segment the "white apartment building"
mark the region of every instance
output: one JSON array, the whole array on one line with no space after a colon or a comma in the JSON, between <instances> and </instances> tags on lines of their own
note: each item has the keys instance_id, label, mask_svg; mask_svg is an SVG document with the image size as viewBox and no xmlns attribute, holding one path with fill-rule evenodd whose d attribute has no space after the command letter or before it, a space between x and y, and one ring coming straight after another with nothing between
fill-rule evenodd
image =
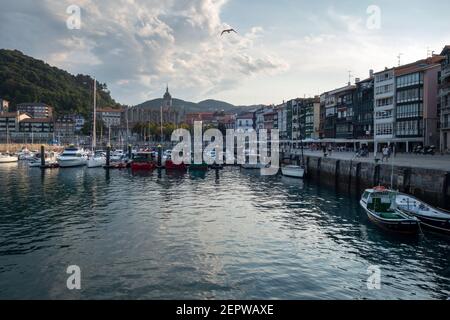
<instances>
[{"instance_id":1,"label":"white apartment building","mask_svg":"<svg viewBox=\"0 0 450 320\"><path fill-rule=\"evenodd\" d=\"M263 129L264 129L264 114L268 111L264 108L260 108L260 109L256 111L255 116L256 114L256 124L255 122L256 131L258 132Z\"/></svg>"},{"instance_id":2,"label":"white apartment building","mask_svg":"<svg viewBox=\"0 0 450 320\"><path fill-rule=\"evenodd\" d=\"M238 131L249 132L254 131L255 126L254 119L254 114L252 113L246 113L248 114L243 114L236 117L236 123L235 127L237 132Z\"/></svg>"},{"instance_id":3,"label":"white apartment building","mask_svg":"<svg viewBox=\"0 0 450 320\"><path fill-rule=\"evenodd\" d=\"M374 74L374 130L375 150L378 150L378 146L381 144L391 144L395 138L395 73L393 68L391 68Z\"/></svg>"}]
</instances>

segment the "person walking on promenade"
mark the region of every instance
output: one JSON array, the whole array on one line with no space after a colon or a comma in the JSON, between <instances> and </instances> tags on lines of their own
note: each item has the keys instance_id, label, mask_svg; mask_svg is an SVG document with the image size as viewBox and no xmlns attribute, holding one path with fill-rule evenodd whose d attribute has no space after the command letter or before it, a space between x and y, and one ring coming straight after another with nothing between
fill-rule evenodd
<instances>
[{"instance_id":1,"label":"person walking on promenade","mask_svg":"<svg viewBox=\"0 0 450 320\"><path fill-rule=\"evenodd\" d=\"M330 144L328 147L328 153L330 157L332 154L332 147Z\"/></svg>"},{"instance_id":2,"label":"person walking on promenade","mask_svg":"<svg viewBox=\"0 0 450 320\"><path fill-rule=\"evenodd\" d=\"M384 160L388 161L389 159L389 149L387 146L383 148L382 151L382 162L386 161Z\"/></svg>"}]
</instances>

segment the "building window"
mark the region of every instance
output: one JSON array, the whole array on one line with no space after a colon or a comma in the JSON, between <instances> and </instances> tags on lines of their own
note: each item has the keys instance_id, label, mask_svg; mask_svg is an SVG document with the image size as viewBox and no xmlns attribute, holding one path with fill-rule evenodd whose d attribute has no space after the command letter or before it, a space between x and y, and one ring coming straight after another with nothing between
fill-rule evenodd
<instances>
[{"instance_id":1,"label":"building window","mask_svg":"<svg viewBox=\"0 0 450 320\"><path fill-rule=\"evenodd\" d=\"M412 103L414 104L409 104L405 105L397 106L397 114L396 112L397 119L411 118L416 117L422 117L423 113L423 104L421 103Z\"/></svg>"},{"instance_id":2,"label":"building window","mask_svg":"<svg viewBox=\"0 0 450 320\"><path fill-rule=\"evenodd\" d=\"M376 91L375 94L379 95L388 93L393 91L394 87L393 84L389 84L391 85L387 85L376 87Z\"/></svg>"},{"instance_id":3,"label":"building window","mask_svg":"<svg viewBox=\"0 0 450 320\"><path fill-rule=\"evenodd\" d=\"M410 89L398 92L397 93L397 103L409 102L421 100L423 99L423 88L413 88L415 89Z\"/></svg>"},{"instance_id":4,"label":"building window","mask_svg":"<svg viewBox=\"0 0 450 320\"><path fill-rule=\"evenodd\" d=\"M399 136L413 136L420 135L421 133L421 122L416 120L412 121L403 121L397 122L397 128L396 128L398 137Z\"/></svg>"},{"instance_id":5,"label":"building window","mask_svg":"<svg viewBox=\"0 0 450 320\"><path fill-rule=\"evenodd\" d=\"M387 111L382 111L376 112L375 116L377 120L382 119L387 119L392 118L393 114L392 110L385 110Z\"/></svg>"},{"instance_id":6,"label":"building window","mask_svg":"<svg viewBox=\"0 0 450 320\"><path fill-rule=\"evenodd\" d=\"M376 124L376 135L380 136L383 135L392 135L393 133L393 125L392 123L388 123L386 124Z\"/></svg>"},{"instance_id":7,"label":"building window","mask_svg":"<svg viewBox=\"0 0 450 320\"><path fill-rule=\"evenodd\" d=\"M392 70L391 72L387 72L382 74L377 75L376 78L376 82L380 82L390 80L394 77L392 76L394 76Z\"/></svg>"},{"instance_id":8,"label":"building window","mask_svg":"<svg viewBox=\"0 0 450 320\"><path fill-rule=\"evenodd\" d=\"M404 87L416 85L423 84L423 73L413 73L415 74L410 74L398 77L397 78L396 80L397 88L402 88Z\"/></svg>"},{"instance_id":9,"label":"building window","mask_svg":"<svg viewBox=\"0 0 450 320\"><path fill-rule=\"evenodd\" d=\"M394 101L392 97L390 97L388 98L380 99L376 100L376 106L378 107L382 107L386 106L393 105L393 101Z\"/></svg>"}]
</instances>

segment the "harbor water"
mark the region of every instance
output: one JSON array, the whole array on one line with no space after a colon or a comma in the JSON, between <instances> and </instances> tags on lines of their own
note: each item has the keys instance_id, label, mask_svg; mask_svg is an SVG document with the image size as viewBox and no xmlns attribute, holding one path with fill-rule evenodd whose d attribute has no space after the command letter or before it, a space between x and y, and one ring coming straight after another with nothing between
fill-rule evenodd
<instances>
[{"instance_id":1,"label":"harbor water","mask_svg":"<svg viewBox=\"0 0 450 320\"><path fill-rule=\"evenodd\" d=\"M128 170L107 172L102 169L73 168L42 171L22 164L0 165L0 299L447 299L450 295L450 240L444 236L427 233L423 236L405 238L386 233L370 223L357 199L316 184L278 176L262 178L257 171L247 171L236 168L227 168L217 174L212 170L205 175L153 173L134 174ZM68 290L66 269L73 264L81 268L81 290ZM380 271L381 289L368 288L368 279L374 267Z\"/></svg>"}]
</instances>

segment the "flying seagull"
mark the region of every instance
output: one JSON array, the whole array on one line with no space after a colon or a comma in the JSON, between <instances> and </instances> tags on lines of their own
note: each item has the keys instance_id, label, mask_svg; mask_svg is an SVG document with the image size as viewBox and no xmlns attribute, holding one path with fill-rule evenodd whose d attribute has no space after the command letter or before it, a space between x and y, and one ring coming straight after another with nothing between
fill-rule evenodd
<instances>
[{"instance_id":1,"label":"flying seagull","mask_svg":"<svg viewBox=\"0 0 450 320\"><path fill-rule=\"evenodd\" d=\"M223 30L221 34L222 37L224 33L228 33L228 34L232 32L236 33L237 35L237 32L233 29L225 29L227 30Z\"/></svg>"}]
</instances>

